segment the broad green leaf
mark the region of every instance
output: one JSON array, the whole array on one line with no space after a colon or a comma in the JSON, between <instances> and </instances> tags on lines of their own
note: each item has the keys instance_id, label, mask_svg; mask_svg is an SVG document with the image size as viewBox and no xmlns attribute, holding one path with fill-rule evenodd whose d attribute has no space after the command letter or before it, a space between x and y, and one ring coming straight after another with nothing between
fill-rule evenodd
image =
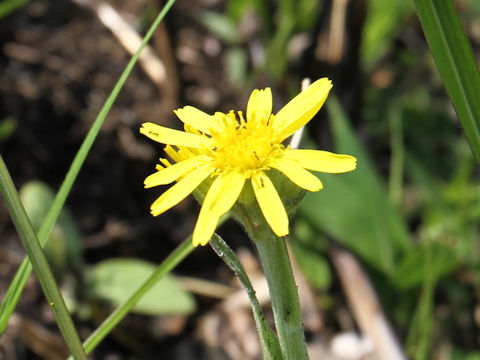
<instances>
[{"instance_id":1,"label":"broad green leaf","mask_svg":"<svg viewBox=\"0 0 480 360\"><path fill-rule=\"evenodd\" d=\"M132 309L139 300L148 293L157 282L167 274L189 255L195 248L192 243L190 235L175 249L162 262L148 278L139 286L137 290L129 295L128 299L115 309L89 337L84 341L83 345L86 352L89 353L101 342ZM71 355L68 360L74 360Z\"/></svg>"},{"instance_id":2,"label":"broad green leaf","mask_svg":"<svg viewBox=\"0 0 480 360\"><path fill-rule=\"evenodd\" d=\"M126 301L154 272L156 268L153 264L139 259L131 258L116 258L103 261L91 267L87 272L87 279L86 292L89 297L102 300L107 302L114 306L118 306ZM173 276L166 275L154 285L149 292L148 291L130 311L148 315L169 314L173 313L186 314L192 313L196 307L195 301L192 295L184 290Z\"/></svg>"},{"instance_id":3,"label":"broad green leaf","mask_svg":"<svg viewBox=\"0 0 480 360\"><path fill-rule=\"evenodd\" d=\"M82 267L82 255L81 237L71 216L68 209L63 209L51 234L50 240L45 247L45 252L48 259L57 278L60 279L67 268L79 273ZM55 195L52 189L47 185L39 181L32 181L25 184L20 191L20 198L35 231L38 232L54 200Z\"/></svg>"},{"instance_id":4,"label":"broad green leaf","mask_svg":"<svg viewBox=\"0 0 480 360\"><path fill-rule=\"evenodd\" d=\"M347 246L365 261L380 270L387 272L393 271L396 258L410 246L406 226L401 216L390 202L385 185L381 180L369 156L354 134L336 98L330 97L328 101L328 107L335 144L335 152L353 155L358 159L356 171L344 174L317 174L324 184L324 189L316 193L307 194L299 210L302 216L318 229Z\"/></svg>"},{"instance_id":5,"label":"broad green leaf","mask_svg":"<svg viewBox=\"0 0 480 360\"><path fill-rule=\"evenodd\" d=\"M480 73L467 38L452 0L414 0L422 26L440 74L458 115L477 161L480 161L480 103L479 99L480 89Z\"/></svg>"}]
</instances>

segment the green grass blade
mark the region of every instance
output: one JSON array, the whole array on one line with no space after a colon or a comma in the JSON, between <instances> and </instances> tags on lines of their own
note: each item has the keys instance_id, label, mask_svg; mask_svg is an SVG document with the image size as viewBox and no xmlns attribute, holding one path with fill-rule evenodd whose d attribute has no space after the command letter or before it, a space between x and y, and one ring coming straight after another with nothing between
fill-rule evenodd
<instances>
[{"instance_id":1,"label":"green grass blade","mask_svg":"<svg viewBox=\"0 0 480 360\"><path fill-rule=\"evenodd\" d=\"M414 0L422 26L440 74L458 115L477 161L480 161L480 103L479 99L480 89L480 74L477 66L468 40L466 36L452 0Z\"/></svg>"},{"instance_id":2,"label":"green grass blade","mask_svg":"<svg viewBox=\"0 0 480 360\"><path fill-rule=\"evenodd\" d=\"M29 0L3 0L0 4L0 19L1 19L7 16L14 11L22 7L31 1Z\"/></svg>"},{"instance_id":3,"label":"green grass blade","mask_svg":"<svg viewBox=\"0 0 480 360\"><path fill-rule=\"evenodd\" d=\"M156 270L138 289L135 293L112 313L103 322L89 337L84 343L85 351L89 354L108 334L129 312L135 305L162 277L168 273L188 255L196 248L192 245L191 236L190 236L181 244L158 266ZM74 360L70 356L69 360Z\"/></svg>"},{"instance_id":4,"label":"green grass blade","mask_svg":"<svg viewBox=\"0 0 480 360\"><path fill-rule=\"evenodd\" d=\"M34 268L45 296L55 316L57 323L64 338L73 356L78 360L87 359L86 355L72 321L67 310L63 299L57 286L53 275L27 215L21 203L12 180L2 157L0 155L0 190L4 197L21 240Z\"/></svg>"},{"instance_id":5,"label":"green grass blade","mask_svg":"<svg viewBox=\"0 0 480 360\"><path fill-rule=\"evenodd\" d=\"M272 330L267 324L262 310L250 281L246 273L237 256L221 237L216 234L215 233L210 241L210 245L217 254L233 271L244 287L250 300L255 321L265 359L270 360L275 360L283 358L278 340Z\"/></svg>"},{"instance_id":6,"label":"green grass blade","mask_svg":"<svg viewBox=\"0 0 480 360\"><path fill-rule=\"evenodd\" d=\"M146 35L141 45L137 51L132 57L98 115L88 133L77 154L74 159L70 168L40 229L38 233L38 238L42 247L47 243L50 233L59 215L67 197L90 149L118 95L137 61L141 52L150 39L163 18L175 2L175 0L169 0L157 17ZM7 292L0 308L0 336L4 332L10 317L15 308L27 280L32 270L32 268L27 258L25 258L15 276Z\"/></svg>"}]
</instances>

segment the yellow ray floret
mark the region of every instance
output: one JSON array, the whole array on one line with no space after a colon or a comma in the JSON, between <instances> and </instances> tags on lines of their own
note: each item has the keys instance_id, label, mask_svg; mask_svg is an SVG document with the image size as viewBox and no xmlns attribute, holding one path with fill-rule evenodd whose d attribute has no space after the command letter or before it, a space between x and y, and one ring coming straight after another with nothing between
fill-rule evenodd
<instances>
[{"instance_id":1,"label":"yellow ray floret","mask_svg":"<svg viewBox=\"0 0 480 360\"><path fill-rule=\"evenodd\" d=\"M342 173L351 171L356 168L356 158L348 155L336 154L330 152L318 150L308 150L297 149L293 150L285 151L283 158L295 161L302 167L306 169L327 173Z\"/></svg>"},{"instance_id":2,"label":"yellow ray floret","mask_svg":"<svg viewBox=\"0 0 480 360\"><path fill-rule=\"evenodd\" d=\"M309 171L316 171L328 173L339 173L351 171L356 168L356 159L351 156L315 150L293 150L282 144L284 140L310 121L324 103L332 86L331 81L325 78L313 82L306 90L295 97L275 115L272 112L272 94L270 88L253 91L248 101L245 118L242 112L217 113L209 115L189 105L174 112L184 124L185 131L174 130L151 123L143 124L140 132L153 140L167 145L164 150L174 162L173 166L167 159L161 159L162 165L157 166L157 172L147 177L144 183L146 188L178 182L160 196L151 206L151 213L156 216L176 205L191 193L207 178L211 178L212 182L204 199L193 234L193 242L194 246L207 244L216 228L219 218L230 210L238 199L246 181L251 183L256 199L268 225L277 236L286 236L289 232L289 220L281 198L268 175L269 169L276 169L282 173L296 185L308 191L320 191L323 187L321 181Z\"/></svg>"},{"instance_id":3,"label":"yellow ray floret","mask_svg":"<svg viewBox=\"0 0 480 360\"><path fill-rule=\"evenodd\" d=\"M262 172L261 172L252 177L252 186L257 200L267 222L277 236L284 236L288 235L289 223L288 216L281 200L274 186L269 177Z\"/></svg>"},{"instance_id":4,"label":"yellow ray floret","mask_svg":"<svg viewBox=\"0 0 480 360\"><path fill-rule=\"evenodd\" d=\"M323 186L321 182L317 177L294 161L285 159L276 159L271 162L270 166L280 171L286 176L294 183L298 186L304 189L309 191L314 192L321 190Z\"/></svg>"},{"instance_id":5,"label":"yellow ray floret","mask_svg":"<svg viewBox=\"0 0 480 360\"><path fill-rule=\"evenodd\" d=\"M217 176L210 188L203 202L192 239L194 245L206 245L214 231L220 217L231 209L237 200L244 185L245 179L240 173L232 171Z\"/></svg>"}]
</instances>

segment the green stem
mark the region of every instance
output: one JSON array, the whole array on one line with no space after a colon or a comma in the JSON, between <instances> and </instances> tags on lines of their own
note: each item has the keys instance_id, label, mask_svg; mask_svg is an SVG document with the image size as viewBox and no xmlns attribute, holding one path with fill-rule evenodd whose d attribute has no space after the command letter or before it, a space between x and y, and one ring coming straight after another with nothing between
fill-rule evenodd
<instances>
[{"instance_id":1,"label":"green stem","mask_svg":"<svg viewBox=\"0 0 480 360\"><path fill-rule=\"evenodd\" d=\"M390 114L390 125L391 153L390 167L391 169L389 179L389 195L394 204L400 204L402 198L403 182L404 152L403 137L402 116L397 106Z\"/></svg>"},{"instance_id":2,"label":"green stem","mask_svg":"<svg viewBox=\"0 0 480 360\"><path fill-rule=\"evenodd\" d=\"M276 328L284 360L295 360L308 359L306 344L303 327L301 310L295 281L284 238L277 237L270 229L256 203L245 205L236 206L237 217L244 225L248 234L256 246L269 287Z\"/></svg>"},{"instance_id":3,"label":"green stem","mask_svg":"<svg viewBox=\"0 0 480 360\"><path fill-rule=\"evenodd\" d=\"M4 197L21 240L37 276L45 296L53 312L61 332L71 352L75 359L80 360L87 359L86 355L72 321L66 308L64 301L56 284L54 277L27 215L21 203L10 175L1 155L0 156L0 190Z\"/></svg>"}]
</instances>

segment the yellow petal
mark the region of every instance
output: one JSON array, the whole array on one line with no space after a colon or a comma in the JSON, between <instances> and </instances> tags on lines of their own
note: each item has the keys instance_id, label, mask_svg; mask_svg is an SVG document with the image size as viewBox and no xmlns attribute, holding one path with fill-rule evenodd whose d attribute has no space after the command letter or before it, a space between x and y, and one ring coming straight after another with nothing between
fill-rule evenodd
<instances>
[{"instance_id":1,"label":"yellow petal","mask_svg":"<svg viewBox=\"0 0 480 360\"><path fill-rule=\"evenodd\" d=\"M204 155L201 155L196 157L181 161L175 164L161 169L155 173L150 175L145 179L144 184L145 188L150 188L156 186L168 184L176 180L192 170L205 162L209 158Z\"/></svg>"},{"instance_id":2,"label":"yellow petal","mask_svg":"<svg viewBox=\"0 0 480 360\"><path fill-rule=\"evenodd\" d=\"M275 123L280 131L278 141L282 141L291 135L303 126L308 123L319 110L325 101L333 85L330 80L325 77L314 82L305 90L300 93L282 108L275 116Z\"/></svg>"},{"instance_id":3,"label":"yellow petal","mask_svg":"<svg viewBox=\"0 0 480 360\"><path fill-rule=\"evenodd\" d=\"M199 245L203 246L207 244L210 240L216 228L219 219L220 218L213 213L208 211L201 211L194 230L192 238L192 242L195 247Z\"/></svg>"},{"instance_id":4,"label":"yellow petal","mask_svg":"<svg viewBox=\"0 0 480 360\"><path fill-rule=\"evenodd\" d=\"M325 151L315 150L296 149L286 151L283 158L295 161L302 167L306 169L327 173L342 173L351 171L355 169L357 159L354 157L349 155L337 154Z\"/></svg>"},{"instance_id":5,"label":"yellow petal","mask_svg":"<svg viewBox=\"0 0 480 360\"><path fill-rule=\"evenodd\" d=\"M229 172L220 175L216 178L210 187L204 200L193 235L192 241L194 246L207 244L215 230L218 219L232 208L239 196L245 182L245 178L240 173L234 172Z\"/></svg>"},{"instance_id":6,"label":"yellow petal","mask_svg":"<svg viewBox=\"0 0 480 360\"><path fill-rule=\"evenodd\" d=\"M220 217L221 216L230 210L238 198L245 182L245 177L239 173L234 171L230 171L219 175L212 184L204 200L201 211L207 210L215 214Z\"/></svg>"},{"instance_id":7,"label":"yellow petal","mask_svg":"<svg viewBox=\"0 0 480 360\"><path fill-rule=\"evenodd\" d=\"M253 113L255 112L262 115L259 115L268 118L272 111L272 96L271 89L267 87L263 90L254 89L251 94L249 100L247 104L247 121L253 120Z\"/></svg>"},{"instance_id":8,"label":"yellow petal","mask_svg":"<svg viewBox=\"0 0 480 360\"><path fill-rule=\"evenodd\" d=\"M204 133L211 135L210 130L215 124L213 117L202 111L194 107L190 106L186 106L176 110L174 112L182 122L191 126L194 128L199 130Z\"/></svg>"},{"instance_id":9,"label":"yellow petal","mask_svg":"<svg viewBox=\"0 0 480 360\"><path fill-rule=\"evenodd\" d=\"M295 161L282 159L279 159L272 162L270 166L280 171L286 176L294 183L298 186L306 190L314 192L321 190L323 186L320 180L314 175L297 164Z\"/></svg>"},{"instance_id":10,"label":"yellow petal","mask_svg":"<svg viewBox=\"0 0 480 360\"><path fill-rule=\"evenodd\" d=\"M174 206L184 199L204 180L212 173L213 169L206 165L197 168L192 171L177 183L164 192L151 206L151 212L153 216L157 216Z\"/></svg>"},{"instance_id":11,"label":"yellow petal","mask_svg":"<svg viewBox=\"0 0 480 360\"><path fill-rule=\"evenodd\" d=\"M165 153L174 161L177 162L179 162L183 160L179 154L178 155L178 151L173 148L169 145L167 145L164 149Z\"/></svg>"},{"instance_id":12,"label":"yellow petal","mask_svg":"<svg viewBox=\"0 0 480 360\"><path fill-rule=\"evenodd\" d=\"M211 146L211 140L205 136L198 135L189 133L164 127L153 123L143 123L140 132L151 139L160 143L178 146L183 146L196 148L207 147Z\"/></svg>"},{"instance_id":13,"label":"yellow petal","mask_svg":"<svg viewBox=\"0 0 480 360\"><path fill-rule=\"evenodd\" d=\"M257 200L261 210L267 222L273 231L278 236L286 236L289 231L289 222L288 217L282 202L271 180L262 172L252 176L252 186Z\"/></svg>"}]
</instances>

